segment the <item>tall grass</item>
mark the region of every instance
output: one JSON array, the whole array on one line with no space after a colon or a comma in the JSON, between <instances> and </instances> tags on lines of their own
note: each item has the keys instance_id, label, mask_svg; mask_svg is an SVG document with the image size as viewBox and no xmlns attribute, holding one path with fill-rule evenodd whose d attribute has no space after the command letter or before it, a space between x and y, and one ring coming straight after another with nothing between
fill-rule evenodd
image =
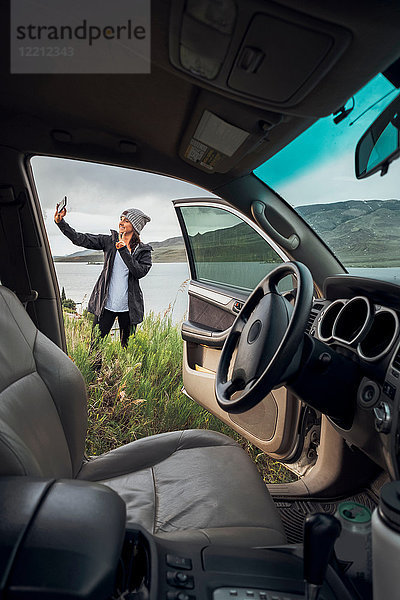
<instances>
[{"instance_id":1,"label":"tall grass","mask_svg":"<svg viewBox=\"0 0 400 600\"><path fill-rule=\"evenodd\" d=\"M182 392L182 342L179 326L173 324L169 315L148 314L141 325L137 328L135 336L131 336L127 350L122 349L119 341L112 341L109 337L98 341L97 351L101 359L101 369L97 372L92 368L93 356L89 352L92 322L86 317L77 318L65 312L65 321L68 352L80 370L87 384L89 425L87 440L87 454L96 455L137 439L162 432L194 428L209 429L225 433L240 443L254 460L266 482L272 483L293 481L296 477L279 463L270 459L263 453L214 416L186 397Z\"/></svg>"}]
</instances>

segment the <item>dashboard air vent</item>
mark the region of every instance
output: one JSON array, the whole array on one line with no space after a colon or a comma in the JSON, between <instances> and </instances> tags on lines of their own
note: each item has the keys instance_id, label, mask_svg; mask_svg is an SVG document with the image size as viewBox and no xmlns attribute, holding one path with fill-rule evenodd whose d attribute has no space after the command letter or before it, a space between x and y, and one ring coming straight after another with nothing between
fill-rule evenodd
<instances>
[{"instance_id":1,"label":"dashboard air vent","mask_svg":"<svg viewBox=\"0 0 400 600\"><path fill-rule=\"evenodd\" d=\"M314 304L311 310L307 323L305 332L309 333L315 320L320 312L324 306L323 304L317 303L315 304Z\"/></svg>"},{"instance_id":2,"label":"dashboard air vent","mask_svg":"<svg viewBox=\"0 0 400 600\"><path fill-rule=\"evenodd\" d=\"M393 359L392 366L398 371L400 371L400 345Z\"/></svg>"}]
</instances>

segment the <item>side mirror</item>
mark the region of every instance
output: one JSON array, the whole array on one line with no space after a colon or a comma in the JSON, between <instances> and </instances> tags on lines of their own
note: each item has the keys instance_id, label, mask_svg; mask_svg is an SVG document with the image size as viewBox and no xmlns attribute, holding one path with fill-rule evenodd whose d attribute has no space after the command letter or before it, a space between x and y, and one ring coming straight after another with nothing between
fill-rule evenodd
<instances>
[{"instance_id":1,"label":"side mirror","mask_svg":"<svg viewBox=\"0 0 400 600\"><path fill-rule=\"evenodd\" d=\"M400 155L400 96L397 96L393 102L388 106L385 109L366 131L360 139L355 150L355 171L357 179L362 179L371 175L380 170L382 175L386 174L390 163Z\"/></svg>"}]
</instances>

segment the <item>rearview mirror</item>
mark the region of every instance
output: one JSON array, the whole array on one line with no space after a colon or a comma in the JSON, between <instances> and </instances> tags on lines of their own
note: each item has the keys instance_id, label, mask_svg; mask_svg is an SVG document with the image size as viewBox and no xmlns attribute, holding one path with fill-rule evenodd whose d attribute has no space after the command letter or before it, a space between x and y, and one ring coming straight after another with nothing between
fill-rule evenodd
<instances>
[{"instance_id":1,"label":"rearview mirror","mask_svg":"<svg viewBox=\"0 0 400 600\"><path fill-rule=\"evenodd\" d=\"M400 96L397 96L393 102L385 109L366 131L358 142L355 153L355 169L357 179L362 179L371 175L381 169L381 175L386 174L390 163L400 155Z\"/></svg>"}]
</instances>

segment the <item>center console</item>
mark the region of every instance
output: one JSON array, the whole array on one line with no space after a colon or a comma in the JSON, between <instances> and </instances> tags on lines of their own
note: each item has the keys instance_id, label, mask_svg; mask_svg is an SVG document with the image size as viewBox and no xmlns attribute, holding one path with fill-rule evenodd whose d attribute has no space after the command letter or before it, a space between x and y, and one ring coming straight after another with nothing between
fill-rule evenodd
<instances>
[{"instance_id":1,"label":"center console","mask_svg":"<svg viewBox=\"0 0 400 600\"><path fill-rule=\"evenodd\" d=\"M20 477L2 477L0 490L0 596L9 600L51 599L56 600L206 600L299 600L304 597L304 575L302 546L246 547L246 540L241 540L240 546L210 544L207 537L200 531L185 532L153 536L140 526L125 527L125 504L117 494L105 486L87 482ZM318 527L305 554L313 574L308 580L323 583L318 600L351 600L352 596L336 570L329 565L325 574L333 538L329 535L325 536L329 543L324 544L324 533L316 520Z\"/></svg>"},{"instance_id":2,"label":"center console","mask_svg":"<svg viewBox=\"0 0 400 600\"><path fill-rule=\"evenodd\" d=\"M303 561L302 546L285 546L262 548L251 548L207 545L207 543L179 542L153 536L141 528L127 530L123 549L124 565L118 572L116 588L122 600L124 591L128 598L163 600L299 600L304 597ZM349 600L353 597L335 570L329 565L318 600Z\"/></svg>"}]
</instances>

